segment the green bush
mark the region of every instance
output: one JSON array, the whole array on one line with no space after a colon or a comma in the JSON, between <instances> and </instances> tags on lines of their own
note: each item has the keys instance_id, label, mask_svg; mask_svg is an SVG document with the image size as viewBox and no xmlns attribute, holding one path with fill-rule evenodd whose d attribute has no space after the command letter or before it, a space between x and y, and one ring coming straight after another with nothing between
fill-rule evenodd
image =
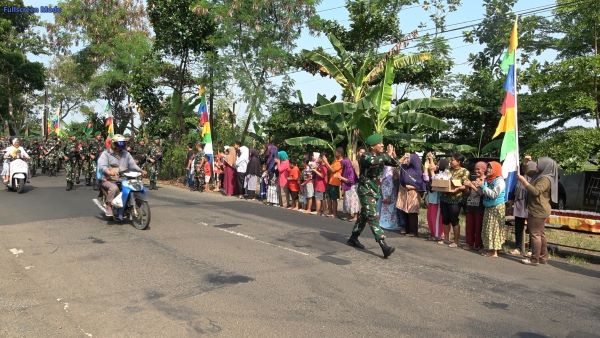
<instances>
[{"instance_id":1,"label":"green bush","mask_svg":"<svg viewBox=\"0 0 600 338\"><path fill-rule=\"evenodd\" d=\"M521 151L522 155L530 154L535 158L546 156L553 158L567 174L583 170L589 164L588 160L592 158L596 159L600 150L600 130L595 128L587 128L577 127L558 132L547 139L541 141L524 151Z\"/></svg>"}]
</instances>

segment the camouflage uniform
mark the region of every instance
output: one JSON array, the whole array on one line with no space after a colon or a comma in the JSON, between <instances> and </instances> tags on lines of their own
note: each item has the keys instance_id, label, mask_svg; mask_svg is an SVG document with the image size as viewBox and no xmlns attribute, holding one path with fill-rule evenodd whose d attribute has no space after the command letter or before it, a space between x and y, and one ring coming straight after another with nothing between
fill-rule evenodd
<instances>
[{"instance_id":1,"label":"camouflage uniform","mask_svg":"<svg viewBox=\"0 0 600 338\"><path fill-rule=\"evenodd\" d=\"M144 145L137 143L132 146L130 153L134 159L136 163L140 168L144 166L149 149L148 149L147 145L143 144Z\"/></svg>"},{"instance_id":2,"label":"camouflage uniform","mask_svg":"<svg viewBox=\"0 0 600 338\"><path fill-rule=\"evenodd\" d=\"M46 173L50 176L55 176L58 169L58 159L60 151L59 145L56 141L51 139L52 140L47 141L45 146L42 149L43 158L42 165Z\"/></svg>"},{"instance_id":3,"label":"camouflage uniform","mask_svg":"<svg viewBox=\"0 0 600 338\"><path fill-rule=\"evenodd\" d=\"M377 200L381 197L380 190L380 178L383 172L383 167L387 165L395 167L399 166L398 161L387 154L381 153L367 153L359 160L360 172L359 181L357 187L357 192L361 205L361 209L357 221L347 242L351 246L364 250L365 248L358 239L367 224L369 224L371 230L383 253L383 258L388 258L395 250L395 248L388 246L385 240L384 232L379 225L379 215L377 211L376 204ZM367 139L366 143L373 146L382 142L382 135L374 134Z\"/></svg>"},{"instance_id":4,"label":"camouflage uniform","mask_svg":"<svg viewBox=\"0 0 600 338\"><path fill-rule=\"evenodd\" d=\"M193 159L194 171L194 189L200 191L201 191L204 186L204 170L203 161L205 158L205 153L202 151L204 150L200 150L194 155Z\"/></svg>"},{"instance_id":5,"label":"camouflage uniform","mask_svg":"<svg viewBox=\"0 0 600 338\"><path fill-rule=\"evenodd\" d=\"M159 154L159 149L153 143L149 148L146 158L146 169L148 173L150 184L150 189L155 190L156 188L156 183L158 174L157 167L157 163Z\"/></svg>"},{"instance_id":6,"label":"camouflage uniform","mask_svg":"<svg viewBox=\"0 0 600 338\"><path fill-rule=\"evenodd\" d=\"M40 166L40 146L38 142L39 141L33 141L33 142L30 149L28 149L28 154L31 158L30 163L31 161L30 169L31 175L32 177L36 175L37 170Z\"/></svg>"},{"instance_id":7,"label":"camouflage uniform","mask_svg":"<svg viewBox=\"0 0 600 338\"><path fill-rule=\"evenodd\" d=\"M96 173L95 167L95 149L93 141L83 141L81 151L82 159L81 166L85 181L87 186L91 185Z\"/></svg>"},{"instance_id":8,"label":"camouflage uniform","mask_svg":"<svg viewBox=\"0 0 600 338\"><path fill-rule=\"evenodd\" d=\"M79 169L79 161L80 157L77 141L69 139L65 143L64 147L62 149L61 156L64 160L65 176L67 184L67 190L71 190L73 185L73 180L80 178L75 176Z\"/></svg>"}]
</instances>

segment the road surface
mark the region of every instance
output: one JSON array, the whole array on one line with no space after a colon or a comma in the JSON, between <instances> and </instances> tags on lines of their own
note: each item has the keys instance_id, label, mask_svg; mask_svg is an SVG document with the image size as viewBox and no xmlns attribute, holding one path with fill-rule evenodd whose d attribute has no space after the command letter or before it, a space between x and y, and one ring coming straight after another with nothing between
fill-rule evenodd
<instances>
[{"instance_id":1,"label":"road surface","mask_svg":"<svg viewBox=\"0 0 600 338\"><path fill-rule=\"evenodd\" d=\"M367 230L360 238L368 250L360 251L343 244L353 225L347 222L309 215L210 193L193 193L179 188L162 186L150 194L152 221L150 230L140 231L127 224L106 224L91 200L97 194L88 187L78 186L71 192L65 192L63 178L36 177L27 191L21 194L0 190L0 337L188 337L203 336L242 337L534 337L600 337L600 269L593 265L577 266L554 260L547 266L531 267L519 264L515 258L484 258L474 253L442 246L420 239L390 235L388 243L398 248L389 260L382 259L379 248Z\"/></svg>"}]
</instances>

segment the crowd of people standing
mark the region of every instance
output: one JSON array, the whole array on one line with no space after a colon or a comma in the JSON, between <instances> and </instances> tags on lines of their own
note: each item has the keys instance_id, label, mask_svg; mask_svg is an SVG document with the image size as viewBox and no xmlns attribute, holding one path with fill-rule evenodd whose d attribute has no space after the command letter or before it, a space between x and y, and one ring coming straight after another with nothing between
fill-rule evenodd
<instances>
[{"instance_id":1,"label":"crowd of people standing","mask_svg":"<svg viewBox=\"0 0 600 338\"><path fill-rule=\"evenodd\" d=\"M286 151L278 148L273 144L267 144L261 153L237 142L215 155L216 190L228 196L262 201L266 204L314 215L339 218L356 224L355 230L369 223L378 242L384 240L383 229L414 237L423 236L419 231L421 222L419 218L422 207L426 208L427 239L441 245L480 252L485 257L496 257L505 249L507 240L506 213L508 199L515 216L515 247L507 253L524 255L522 262L529 265L545 264L548 258L544 229L545 220L550 214L550 202L558 200L558 167L555 161L545 156L536 162L527 157L523 163L516 188L508 192L500 162L477 162L473 168L473 175L465 168L466 158L457 152L447 157L437 157L431 152L422 157L416 153L406 153L400 157L390 145L385 152L382 143L368 144L369 149L357 148L356 161L348 158L341 147L336 148L330 161L325 153L313 152L298 160L290 159ZM433 179L449 179L453 186L449 191L439 192L432 185ZM526 225L530 235L530 253L520 252L524 239L522 234ZM354 232L348 244L363 248ZM461 241L461 216L464 212L465 242ZM210 170L208 166L206 180L208 185Z\"/></svg>"}]
</instances>

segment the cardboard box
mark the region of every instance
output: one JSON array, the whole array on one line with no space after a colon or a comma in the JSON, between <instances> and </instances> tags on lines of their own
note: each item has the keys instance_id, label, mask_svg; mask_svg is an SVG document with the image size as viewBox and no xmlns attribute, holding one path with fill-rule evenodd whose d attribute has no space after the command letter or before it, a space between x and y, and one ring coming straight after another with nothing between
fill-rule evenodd
<instances>
[{"instance_id":1,"label":"cardboard box","mask_svg":"<svg viewBox=\"0 0 600 338\"><path fill-rule=\"evenodd\" d=\"M432 191L445 192L449 192L451 189L452 182L449 180L437 179L433 179L432 182Z\"/></svg>"},{"instance_id":2,"label":"cardboard box","mask_svg":"<svg viewBox=\"0 0 600 338\"><path fill-rule=\"evenodd\" d=\"M453 188L459 187L462 186L461 181L462 180L451 180L437 179L433 179L432 184L432 191L444 192L448 192Z\"/></svg>"}]
</instances>

